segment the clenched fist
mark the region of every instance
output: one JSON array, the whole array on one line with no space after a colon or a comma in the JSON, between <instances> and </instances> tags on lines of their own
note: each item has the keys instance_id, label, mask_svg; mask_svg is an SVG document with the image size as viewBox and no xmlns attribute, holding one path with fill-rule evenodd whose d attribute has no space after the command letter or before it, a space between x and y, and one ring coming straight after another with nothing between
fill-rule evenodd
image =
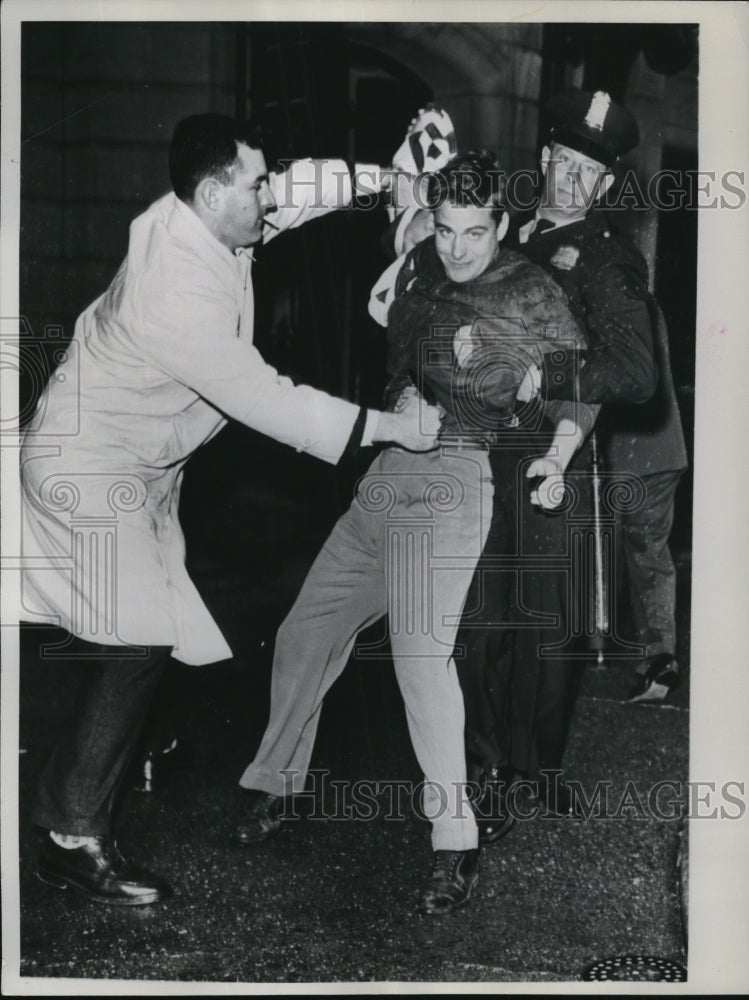
<instances>
[{"instance_id":1,"label":"clenched fist","mask_svg":"<svg viewBox=\"0 0 749 1000\"><path fill-rule=\"evenodd\" d=\"M387 441L400 446L407 450L420 452L433 450L437 445L445 410L440 406L428 405L415 388L408 388L401 396L396 406L396 412L381 412L374 437L374 441Z\"/></svg>"},{"instance_id":2,"label":"clenched fist","mask_svg":"<svg viewBox=\"0 0 749 1000\"><path fill-rule=\"evenodd\" d=\"M561 504L564 498L564 478L561 463L555 458L544 456L533 461L526 471L526 478L540 478L541 482L531 493L531 503L547 510L553 510Z\"/></svg>"}]
</instances>

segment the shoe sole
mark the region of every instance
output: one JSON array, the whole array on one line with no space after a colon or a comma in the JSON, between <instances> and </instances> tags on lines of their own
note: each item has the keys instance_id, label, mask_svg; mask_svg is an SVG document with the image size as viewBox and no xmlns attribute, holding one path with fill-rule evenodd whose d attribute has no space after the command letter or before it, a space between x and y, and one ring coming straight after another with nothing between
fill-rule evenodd
<instances>
[{"instance_id":1,"label":"shoe sole","mask_svg":"<svg viewBox=\"0 0 749 1000\"><path fill-rule=\"evenodd\" d=\"M49 886L63 890L70 888L75 892L93 901L108 905L119 906L139 906L150 905L163 901L169 897L156 890L151 894L139 897L115 898L97 894L67 877L54 874L39 868L35 874L41 882Z\"/></svg>"},{"instance_id":2,"label":"shoe sole","mask_svg":"<svg viewBox=\"0 0 749 1000\"><path fill-rule=\"evenodd\" d=\"M633 696L628 699L631 703L646 702L663 702L667 696L673 689L676 685L664 685L653 682L645 692Z\"/></svg>"}]
</instances>

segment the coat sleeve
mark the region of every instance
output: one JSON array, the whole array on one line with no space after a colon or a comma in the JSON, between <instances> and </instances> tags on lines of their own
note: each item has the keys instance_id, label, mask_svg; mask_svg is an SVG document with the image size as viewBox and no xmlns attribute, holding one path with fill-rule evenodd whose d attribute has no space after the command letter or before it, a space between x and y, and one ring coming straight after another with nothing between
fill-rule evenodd
<instances>
[{"instance_id":1,"label":"coat sleeve","mask_svg":"<svg viewBox=\"0 0 749 1000\"><path fill-rule=\"evenodd\" d=\"M360 412L358 406L308 386L296 385L265 362L255 347L237 337L237 310L234 302L207 283L205 273L199 270L168 266L142 285L139 296L139 312L133 335L140 340L140 352L154 367L192 390L225 414L268 436L330 463L338 463L348 443ZM162 288L169 288L169 294L159 293Z\"/></svg>"},{"instance_id":2,"label":"coat sleeve","mask_svg":"<svg viewBox=\"0 0 749 1000\"><path fill-rule=\"evenodd\" d=\"M278 208L268 216L268 221L273 225L264 227L263 242L268 242L282 231L299 226L306 222L350 205L352 198L352 184L349 169L345 161L333 159L318 160L308 158L292 162L286 171L269 174L269 185Z\"/></svg>"},{"instance_id":3,"label":"coat sleeve","mask_svg":"<svg viewBox=\"0 0 749 1000\"><path fill-rule=\"evenodd\" d=\"M646 266L634 252L614 245L610 254L602 256L601 264L588 275L582 290L582 300L590 349L570 360L574 365L565 371L559 370L554 381L546 381L547 397L560 399L574 396L587 403L644 403L654 394L657 383L657 367L654 353L652 324L648 303Z\"/></svg>"},{"instance_id":4,"label":"coat sleeve","mask_svg":"<svg viewBox=\"0 0 749 1000\"><path fill-rule=\"evenodd\" d=\"M577 356L585 344L584 334L570 311L566 297L560 288L547 275L539 276L542 294L529 303L525 315L529 333L536 338L543 351L542 363L545 385L554 384L557 366L567 364L569 358ZM600 410L600 406L587 403L571 394L572 398L554 399L547 393L545 397L544 410L550 422L557 426L562 419L569 419L579 426L585 437L592 430Z\"/></svg>"}]
</instances>

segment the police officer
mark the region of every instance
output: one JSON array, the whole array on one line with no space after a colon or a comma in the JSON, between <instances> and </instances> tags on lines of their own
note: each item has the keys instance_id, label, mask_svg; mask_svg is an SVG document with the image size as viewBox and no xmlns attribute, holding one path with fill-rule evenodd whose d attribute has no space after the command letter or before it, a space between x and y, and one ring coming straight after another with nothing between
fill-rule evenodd
<instances>
[{"instance_id":1,"label":"police officer","mask_svg":"<svg viewBox=\"0 0 749 1000\"><path fill-rule=\"evenodd\" d=\"M641 501L620 514L622 549L635 642L644 647L644 659L636 666L639 678L631 700L662 700L679 679L675 654L675 570L668 546L676 488L688 461L670 367L667 329L659 307L647 290L647 265L629 239L614 230L595 205L612 183L615 162L639 142L638 126L630 114L603 92L590 93L572 90L557 95L547 107L551 123L550 142L543 150L544 193L532 219L518 227L518 240L525 255L543 266L567 292L573 309L588 332L593 350L581 358L576 380L580 401L607 403L599 423L608 468L613 474L627 472L641 478ZM546 398L563 398L570 395L573 366L564 380L557 370L546 388Z\"/></svg>"},{"instance_id":2,"label":"police officer","mask_svg":"<svg viewBox=\"0 0 749 1000\"><path fill-rule=\"evenodd\" d=\"M605 92L566 91L554 97L547 107L551 133L540 158L544 189L536 206L528 215L515 217L513 231L518 249L545 269L565 291L574 314L587 334L589 349L557 356L553 372L532 369L520 394L604 404L599 424L609 469L641 477L640 504L621 514L622 546L637 641L645 651L633 700L664 698L676 682L674 610L675 573L667 543L673 516L674 493L687 456L669 367L667 334L659 308L649 293L647 263L629 239L616 231L596 205L613 183L616 161L636 146L640 137L634 118ZM470 655L481 651L480 633L461 632L469 638L468 656L460 669L466 701L466 734L468 754L484 753L484 772L489 774L479 823L484 841L498 839L510 826L502 795L505 783L516 770L555 777L539 795L552 813L565 814L573 807L567 788L557 781L574 697L574 673L563 663L544 657L534 629L517 629L509 654L506 645L496 663ZM559 522L537 530L521 504L521 529L525 554L553 552L560 543ZM545 572L536 611L548 611L549 596L560 607L550 572ZM486 703L498 706L493 716Z\"/></svg>"}]
</instances>

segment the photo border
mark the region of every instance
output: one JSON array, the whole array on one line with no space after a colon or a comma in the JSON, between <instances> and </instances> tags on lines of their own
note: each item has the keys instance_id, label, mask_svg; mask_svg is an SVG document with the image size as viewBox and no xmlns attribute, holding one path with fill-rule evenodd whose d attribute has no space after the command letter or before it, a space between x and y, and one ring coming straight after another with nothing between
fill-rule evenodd
<instances>
[{"instance_id":1,"label":"photo border","mask_svg":"<svg viewBox=\"0 0 749 1000\"><path fill-rule=\"evenodd\" d=\"M749 228L745 203L740 210L702 210L699 215L694 464L695 469L692 565L690 776L691 781L746 781L749 752L749 681L743 659L747 639L739 632L747 616L747 518L745 512L749 483L746 467L749 387L749 343L746 292L749 257ZM0 319L4 327L19 315L20 145L20 24L25 20L251 21L302 20L388 21L691 22L700 25L699 170L749 170L749 139L742 95L749 93L749 7L740 3L654 3L610 0L543 5L519 2L415 0L408 4L379 0L308 5L304 0L218 0L210 5L200 0L5 0L2 5L2 222L0 236ZM0 467L2 478L2 749L3 993L18 995L144 994L376 993L383 984L242 984L27 978L20 976L18 873L18 619L20 574L14 556L19 536L17 441L4 434ZM749 817L734 821L690 821L689 981L679 985L620 983L384 984L388 992L612 993L739 993L749 987ZM18 390L13 370L2 369L2 414L18 413Z\"/></svg>"}]
</instances>

